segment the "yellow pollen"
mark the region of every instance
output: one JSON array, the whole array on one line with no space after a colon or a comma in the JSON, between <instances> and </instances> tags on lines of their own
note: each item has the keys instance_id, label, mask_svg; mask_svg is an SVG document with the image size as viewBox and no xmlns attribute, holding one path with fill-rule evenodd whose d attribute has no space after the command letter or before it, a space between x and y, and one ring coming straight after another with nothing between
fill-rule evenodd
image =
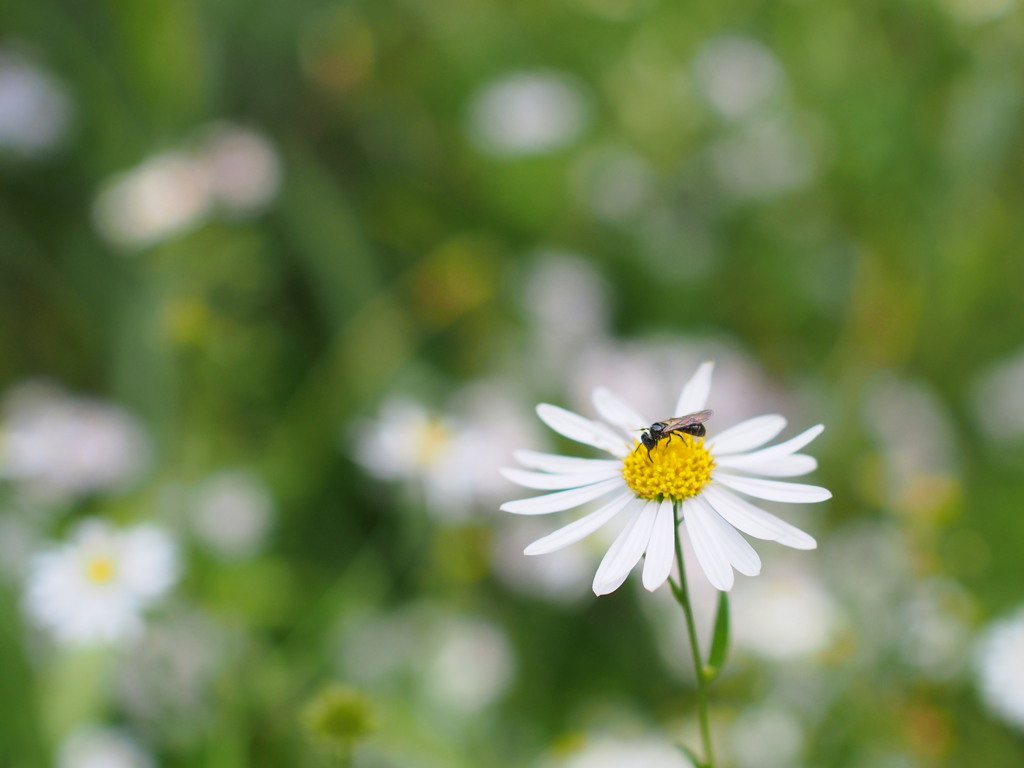
<instances>
[{"instance_id":1,"label":"yellow pollen","mask_svg":"<svg viewBox=\"0 0 1024 768\"><path fill-rule=\"evenodd\" d=\"M709 484L715 460L704 446L704 440L678 434L669 438L662 439L651 451L649 460L646 448L638 442L634 451L623 459L623 476L626 483L639 498L677 501L697 495Z\"/></svg>"},{"instance_id":2,"label":"yellow pollen","mask_svg":"<svg viewBox=\"0 0 1024 768\"><path fill-rule=\"evenodd\" d=\"M115 566L113 561L110 557L100 556L96 556L91 558L87 561L85 569L87 579L96 584L104 584L109 582L114 578L115 572Z\"/></svg>"}]
</instances>

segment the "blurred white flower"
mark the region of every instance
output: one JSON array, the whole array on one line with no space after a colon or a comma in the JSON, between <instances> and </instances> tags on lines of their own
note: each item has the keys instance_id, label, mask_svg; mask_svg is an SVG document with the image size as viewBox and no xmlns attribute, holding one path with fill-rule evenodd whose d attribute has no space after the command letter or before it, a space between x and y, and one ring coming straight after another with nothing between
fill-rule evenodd
<instances>
[{"instance_id":1,"label":"blurred white flower","mask_svg":"<svg viewBox=\"0 0 1024 768\"><path fill-rule=\"evenodd\" d=\"M989 437L999 440L1020 439L1024 434L1024 398L1020 397L1024 389L1024 348L1009 357L985 369L975 380L973 390L973 405L978 424Z\"/></svg>"},{"instance_id":2,"label":"blurred white flower","mask_svg":"<svg viewBox=\"0 0 1024 768\"><path fill-rule=\"evenodd\" d=\"M95 223L101 234L117 246L128 249L143 248L193 230L204 222L218 207L231 215L251 215L264 209L277 194L281 174L279 157L269 139L256 131L227 124L218 124L205 130L206 137L192 148L167 151L150 157L131 170L115 176L104 184L97 197L94 208Z\"/></svg>"},{"instance_id":3,"label":"blurred white flower","mask_svg":"<svg viewBox=\"0 0 1024 768\"><path fill-rule=\"evenodd\" d=\"M677 745L662 736L654 735L643 735L632 737L616 737L602 734L588 738L581 748L560 759L551 759L543 763L543 768L693 768L693 764L685 757Z\"/></svg>"},{"instance_id":4,"label":"blurred white flower","mask_svg":"<svg viewBox=\"0 0 1024 768\"><path fill-rule=\"evenodd\" d=\"M992 623L985 629L978 644L976 653L977 671L977 684L983 701L993 714L1020 730L1024 730L1024 607L1010 615Z\"/></svg>"},{"instance_id":5,"label":"blurred white flower","mask_svg":"<svg viewBox=\"0 0 1024 768\"><path fill-rule=\"evenodd\" d=\"M736 199L754 199L767 198L805 186L814 178L817 167L813 144L791 119L779 115L759 118L743 125L717 141L709 147L708 157L712 173L725 192Z\"/></svg>"},{"instance_id":6,"label":"blurred white flower","mask_svg":"<svg viewBox=\"0 0 1024 768\"><path fill-rule=\"evenodd\" d=\"M25 156L39 155L58 145L66 135L71 119L71 105L63 86L49 74L18 54L8 50L0 50L0 152L7 151Z\"/></svg>"},{"instance_id":7,"label":"blurred white flower","mask_svg":"<svg viewBox=\"0 0 1024 768\"><path fill-rule=\"evenodd\" d=\"M243 558L255 554L261 547L271 526L273 505L269 493L258 476L248 471L225 471L207 478L196 491L190 506L191 525L200 540L213 551L225 558Z\"/></svg>"},{"instance_id":8,"label":"blurred white flower","mask_svg":"<svg viewBox=\"0 0 1024 768\"><path fill-rule=\"evenodd\" d=\"M819 424L780 444L764 447L786 427L786 419L776 414L751 418L704 440L703 420L691 437L668 431L668 438L656 433L653 426L643 433L646 445L638 445L638 425L650 425L656 420L640 415L608 389L595 389L592 402L603 420L599 423L547 403L536 406L539 419L565 438L605 451L612 459L589 459L526 451L515 452L518 462L527 469L502 469L502 475L520 486L552 493L502 503L501 510L520 515L542 515L575 509L602 500L601 507L531 543L524 551L529 556L560 551L588 537L618 517L626 523L597 568L592 587L595 595L607 594L619 588L640 560L644 562L642 584L651 592L662 586L672 572L678 527L682 525L706 577L719 590L728 591L734 584L734 570L752 577L760 572L761 559L740 532L797 549L813 549L817 544L811 536L747 501L745 497L801 504L831 499L831 492L821 487L772 479L804 475L816 469L816 460L798 452L825 429ZM710 396L713 362L704 362L684 386L672 412L678 416L703 412Z\"/></svg>"},{"instance_id":9,"label":"blurred white flower","mask_svg":"<svg viewBox=\"0 0 1024 768\"><path fill-rule=\"evenodd\" d=\"M71 733L61 744L57 758L57 768L155 768L156 764L152 758L135 739L124 732L113 728L92 725L80 728Z\"/></svg>"},{"instance_id":10,"label":"blurred white flower","mask_svg":"<svg viewBox=\"0 0 1024 768\"><path fill-rule=\"evenodd\" d=\"M541 154L564 147L576 139L585 126L589 115L589 106L578 82L564 74L543 71L514 73L486 84L472 99L469 117L471 135L484 150L494 154L511 156Z\"/></svg>"},{"instance_id":11,"label":"blurred white flower","mask_svg":"<svg viewBox=\"0 0 1024 768\"><path fill-rule=\"evenodd\" d=\"M26 580L24 607L29 616L52 633L61 644L76 645L134 639L142 629L142 611L169 590L178 578L178 559L175 544L165 532L151 525L142 524L120 530L99 519L90 519L79 524L72 532L67 542L39 553L33 558Z\"/></svg>"},{"instance_id":12,"label":"blurred white flower","mask_svg":"<svg viewBox=\"0 0 1024 768\"><path fill-rule=\"evenodd\" d=\"M99 401L71 395L52 385L30 382L11 390L4 398L0 428L0 476L17 483L35 498L46 500L62 500L89 493L118 490L137 479L148 464L149 444L138 422L122 409Z\"/></svg>"},{"instance_id":13,"label":"blurred white flower","mask_svg":"<svg viewBox=\"0 0 1024 768\"><path fill-rule=\"evenodd\" d=\"M456 457L460 451L460 428L451 418L432 413L419 403L403 398L393 398L383 403L376 419L365 421L357 425L354 437L356 458L370 474L384 480L403 482L422 492L427 509L442 520L461 521L470 515L474 475L460 471Z\"/></svg>"},{"instance_id":14,"label":"blurred white flower","mask_svg":"<svg viewBox=\"0 0 1024 768\"><path fill-rule=\"evenodd\" d=\"M699 92L720 115L729 118L740 118L748 116L771 103L781 90L784 81L783 70L775 56L763 43L751 38L733 35L723 35L709 40L700 48L693 62L694 76Z\"/></svg>"},{"instance_id":15,"label":"blurred white flower","mask_svg":"<svg viewBox=\"0 0 1024 768\"><path fill-rule=\"evenodd\" d=\"M490 509L497 502L505 498L512 487L496 470L509 461L514 450L526 444L535 446L538 440L537 429L523 416L529 411L517 393L498 380L493 381L483 380L464 386L457 394L453 408L459 429L456 434L454 457L456 464L462 467L462 474L472 474L468 496L478 507Z\"/></svg>"},{"instance_id":16,"label":"blurred white flower","mask_svg":"<svg viewBox=\"0 0 1024 768\"><path fill-rule=\"evenodd\" d=\"M764 658L779 661L790 660L819 653L829 647L836 637L842 625L842 617L836 602L818 580L803 569L794 566L782 567L778 564L772 573L760 579L746 582L733 594L732 635L736 646Z\"/></svg>"},{"instance_id":17,"label":"blurred white flower","mask_svg":"<svg viewBox=\"0 0 1024 768\"><path fill-rule=\"evenodd\" d=\"M414 401L397 397L384 401L376 419L359 423L354 431L356 458L372 475L387 480L411 480L423 476L448 449L453 437L454 429L450 422L430 414L424 406Z\"/></svg>"},{"instance_id":18,"label":"blurred white flower","mask_svg":"<svg viewBox=\"0 0 1024 768\"><path fill-rule=\"evenodd\" d=\"M281 174L280 161L274 147L264 135L250 129L225 124L216 126L208 138L200 153L209 181L209 187L215 202L238 215L259 211L274 199L279 188Z\"/></svg>"},{"instance_id":19,"label":"blurred white flower","mask_svg":"<svg viewBox=\"0 0 1024 768\"><path fill-rule=\"evenodd\" d=\"M494 702L504 693L511 681L514 669L514 657L508 640L503 630L490 622L478 618L454 617L445 619L437 628L436 635L417 651L423 654L425 681L430 698L450 709L466 713L476 712Z\"/></svg>"},{"instance_id":20,"label":"blurred white flower","mask_svg":"<svg viewBox=\"0 0 1024 768\"><path fill-rule=\"evenodd\" d=\"M533 436L513 398L509 397L500 386L485 382L464 388L455 399L458 412L442 415L428 411L423 405L404 398L393 398L384 402L377 418L357 424L353 436L355 458L372 474L382 479L405 482L422 492L429 511L440 521L457 522L469 519L475 510L503 498L511 486L496 471L510 457L514 447L533 440Z\"/></svg>"},{"instance_id":21,"label":"blurred white flower","mask_svg":"<svg viewBox=\"0 0 1024 768\"><path fill-rule=\"evenodd\" d=\"M208 174L202 164L188 152L172 151L153 156L132 170L116 176L104 185L96 201L94 215L101 234L116 245L131 248L141 248L190 230L201 222L212 204Z\"/></svg>"},{"instance_id":22,"label":"blurred white flower","mask_svg":"<svg viewBox=\"0 0 1024 768\"><path fill-rule=\"evenodd\" d=\"M785 709L768 705L762 705L743 710L730 726L728 743L736 768L796 768L799 764L799 757L804 745L804 730L797 716Z\"/></svg>"}]
</instances>

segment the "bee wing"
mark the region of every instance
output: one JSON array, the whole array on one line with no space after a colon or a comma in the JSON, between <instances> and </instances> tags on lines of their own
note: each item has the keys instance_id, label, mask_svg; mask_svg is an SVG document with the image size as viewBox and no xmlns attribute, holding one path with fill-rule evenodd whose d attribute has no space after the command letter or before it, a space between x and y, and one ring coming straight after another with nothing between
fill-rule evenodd
<instances>
[{"instance_id":1,"label":"bee wing","mask_svg":"<svg viewBox=\"0 0 1024 768\"><path fill-rule=\"evenodd\" d=\"M666 419L665 422L668 428L666 431L672 431L682 429L691 426L702 424L710 419L713 414L713 410L704 410L684 416L671 419Z\"/></svg>"}]
</instances>

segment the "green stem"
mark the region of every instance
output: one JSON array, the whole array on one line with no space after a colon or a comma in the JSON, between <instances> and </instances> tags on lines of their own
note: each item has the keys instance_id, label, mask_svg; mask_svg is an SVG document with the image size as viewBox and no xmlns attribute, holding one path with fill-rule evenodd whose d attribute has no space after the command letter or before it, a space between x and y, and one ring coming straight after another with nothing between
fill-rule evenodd
<instances>
[{"instance_id":1,"label":"green stem","mask_svg":"<svg viewBox=\"0 0 1024 768\"><path fill-rule=\"evenodd\" d=\"M698 716L705 761L697 768L714 768L714 755L710 729L709 692L710 680L701 658L694 617L688 591L680 533L679 508L677 504L674 508L675 526L675 551L679 574L679 585L670 579L672 590L685 615L695 672Z\"/></svg>"}]
</instances>

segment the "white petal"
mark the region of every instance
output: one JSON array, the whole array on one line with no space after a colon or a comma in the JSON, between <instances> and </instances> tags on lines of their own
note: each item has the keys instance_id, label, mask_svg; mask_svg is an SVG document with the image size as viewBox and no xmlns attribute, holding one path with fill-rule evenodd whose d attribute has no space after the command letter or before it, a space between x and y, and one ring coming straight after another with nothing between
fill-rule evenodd
<instances>
[{"instance_id":1,"label":"white petal","mask_svg":"<svg viewBox=\"0 0 1024 768\"><path fill-rule=\"evenodd\" d=\"M592 398L595 407L602 418L609 422L618 426L628 433L634 433L647 426L650 422L638 413L616 395L606 388L601 387L594 390Z\"/></svg>"},{"instance_id":2,"label":"white petal","mask_svg":"<svg viewBox=\"0 0 1024 768\"><path fill-rule=\"evenodd\" d=\"M626 504L631 498L635 498L630 490L614 498L602 507L535 541L526 547L523 554L530 555L539 555L557 551L576 543L600 528L612 519Z\"/></svg>"},{"instance_id":3,"label":"white petal","mask_svg":"<svg viewBox=\"0 0 1024 768\"><path fill-rule=\"evenodd\" d=\"M557 492L530 498L511 501L501 505L500 510L517 514L532 515L545 514L574 508L624 486L624 481L620 478L613 479L580 488Z\"/></svg>"},{"instance_id":4,"label":"white petal","mask_svg":"<svg viewBox=\"0 0 1024 768\"><path fill-rule=\"evenodd\" d=\"M153 524L143 523L123 532L119 573L128 591L137 597L150 599L158 596L169 589L178 578L180 569L178 549L169 534Z\"/></svg>"},{"instance_id":5,"label":"white petal","mask_svg":"<svg viewBox=\"0 0 1024 768\"><path fill-rule=\"evenodd\" d=\"M732 568L727 556L720 548L700 516L699 508L690 500L684 502L683 508L684 520L698 562L711 584L718 590L727 591L732 587L734 580Z\"/></svg>"},{"instance_id":6,"label":"white petal","mask_svg":"<svg viewBox=\"0 0 1024 768\"><path fill-rule=\"evenodd\" d=\"M671 572L675 551L675 524L672 501L664 500L659 506L654 524L647 547L643 572L643 585L649 591L653 591L660 587L668 578Z\"/></svg>"},{"instance_id":7,"label":"white petal","mask_svg":"<svg viewBox=\"0 0 1024 768\"><path fill-rule=\"evenodd\" d=\"M536 408L538 416L552 429L565 437L606 451L621 458L629 453L630 448L622 438L614 433L609 427L553 405L540 403Z\"/></svg>"},{"instance_id":8,"label":"white petal","mask_svg":"<svg viewBox=\"0 0 1024 768\"><path fill-rule=\"evenodd\" d=\"M699 518L716 541L734 568L745 575L750 576L759 575L761 567L761 561L755 550L737 530L730 525L701 497L697 497L693 499Z\"/></svg>"},{"instance_id":9,"label":"white petal","mask_svg":"<svg viewBox=\"0 0 1024 768\"><path fill-rule=\"evenodd\" d=\"M720 487L710 486L704 490L702 495L725 520L740 530L757 538L774 541L795 549L808 550L816 548L816 540L808 534L774 515L750 503L738 496Z\"/></svg>"},{"instance_id":10,"label":"white petal","mask_svg":"<svg viewBox=\"0 0 1024 768\"><path fill-rule=\"evenodd\" d=\"M712 374L714 363L709 361L702 364L684 387L677 402L674 417L682 416L705 409L710 392Z\"/></svg>"},{"instance_id":11,"label":"white petal","mask_svg":"<svg viewBox=\"0 0 1024 768\"><path fill-rule=\"evenodd\" d=\"M761 455L780 456L792 454L809 444L811 442L824 431L824 425L819 424L808 429L794 437L783 442L769 447L750 455Z\"/></svg>"},{"instance_id":12,"label":"white petal","mask_svg":"<svg viewBox=\"0 0 1024 768\"><path fill-rule=\"evenodd\" d=\"M713 473L713 480L732 489L751 496L771 501L777 501L793 503L814 503L829 499L833 495L826 489L818 486L737 476L717 471Z\"/></svg>"},{"instance_id":13,"label":"white petal","mask_svg":"<svg viewBox=\"0 0 1024 768\"><path fill-rule=\"evenodd\" d=\"M650 539L651 532L657 515L658 505L643 499L635 499L629 506L636 509L631 520L613 543L599 565L593 584L593 590L596 595L608 594L618 588L625 580L642 555Z\"/></svg>"},{"instance_id":14,"label":"white petal","mask_svg":"<svg viewBox=\"0 0 1024 768\"><path fill-rule=\"evenodd\" d=\"M807 474L817 469L817 461L813 457L803 454L777 455L764 455L767 451L719 457L715 462L719 467L732 469L770 477L792 477Z\"/></svg>"},{"instance_id":15,"label":"white petal","mask_svg":"<svg viewBox=\"0 0 1024 768\"><path fill-rule=\"evenodd\" d=\"M744 421L707 440L709 446L713 455L717 457L727 454L737 453L759 447L779 434L786 427L786 421L781 415L764 415Z\"/></svg>"},{"instance_id":16,"label":"white petal","mask_svg":"<svg viewBox=\"0 0 1024 768\"><path fill-rule=\"evenodd\" d=\"M811 457L795 453L816 438L824 429L823 425L817 425L792 438L779 444L753 452L717 457L717 464L721 466L773 477L793 477L813 471L818 463Z\"/></svg>"},{"instance_id":17,"label":"white petal","mask_svg":"<svg viewBox=\"0 0 1024 768\"><path fill-rule=\"evenodd\" d=\"M782 528L774 523L771 516L746 502L730 492L718 486L710 485L701 494L720 515L730 524L747 534L763 540L775 541L782 533Z\"/></svg>"},{"instance_id":18,"label":"white petal","mask_svg":"<svg viewBox=\"0 0 1024 768\"><path fill-rule=\"evenodd\" d=\"M605 480L620 474L621 470L616 461L616 466L608 470L575 474L553 474L533 472L510 468L500 468L500 473L510 481L524 487L541 490L550 490L574 488L581 487Z\"/></svg>"},{"instance_id":19,"label":"white petal","mask_svg":"<svg viewBox=\"0 0 1024 768\"><path fill-rule=\"evenodd\" d=\"M784 531L783 535L775 539L776 542L788 547L800 550L813 550L817 548L817 543L813 536L798 528L780 519L776 518L777 522L784 526ZM767 512L764 514L774 517Z\"/></svg>"},{"instance_id":20,"label":"white petal","mask_svg":"<svg viewBox=\"0 0 1024 768\"><path fill-rule=\"evenodd\" d=\"M517 450L513 454L517 461L525 467L555 473L575 473L617 468L621 468L621 462L616 460L580 458L558 455L527 450Z\"/></svg>"}]
</instances>

